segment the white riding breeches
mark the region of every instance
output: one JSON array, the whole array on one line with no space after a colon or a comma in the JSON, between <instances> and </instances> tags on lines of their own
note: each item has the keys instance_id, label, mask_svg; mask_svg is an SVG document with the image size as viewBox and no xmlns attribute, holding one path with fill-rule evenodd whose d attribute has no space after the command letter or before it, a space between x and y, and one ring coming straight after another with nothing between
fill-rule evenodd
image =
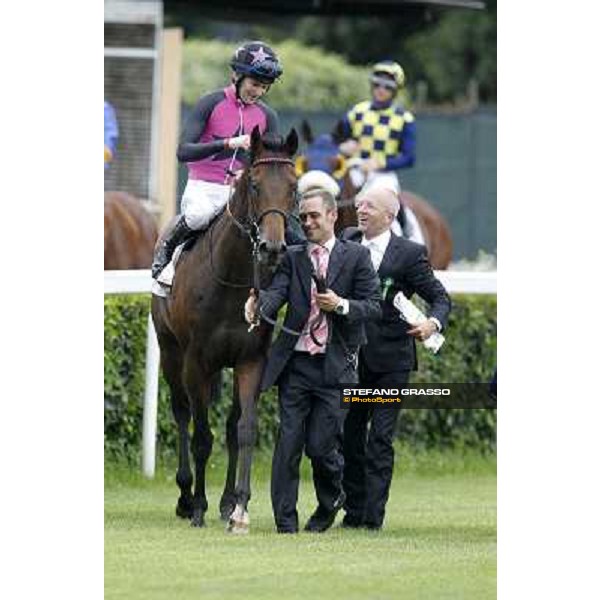
<instances>
[{"instance_id":1,"label":"white riding breeches","mask_svg":"<svg viewBox=\"0 0 600 600\"><path fill-rule=\"evenodd\" d=\"M404 209L407 220L412 230L411 235L409 239L419 244L426 245L422 230L420 225L412 209L405 205L404 204Z\"/></svg>"},{"instance_id":2,"label":"white riding breeches","mask_svg":"<svg viewBox=\"0 0 600 600\"><path fill-rule=\"evenodd\" d=\"M209 224L224 208L230 196L230 186L199 180L188 180L183 195L181 205L181 211L185 219L186 223L191 229L198 230L206 229Z\"/></svg>"},{"instance_id":3,"label":"white riding breeches","mask_svg":"<svg viewBox=\"0 0 600 600\"><path fill-rule=\"evenodd\" d=\"M420 225L412 209L404 205L404 212L411 229L411 234L408 239L425 246L426 245ZM394 219L391 227L392 232L401 237L405 237L403 232L397 219Z\"/></svg>"}]
</instances>

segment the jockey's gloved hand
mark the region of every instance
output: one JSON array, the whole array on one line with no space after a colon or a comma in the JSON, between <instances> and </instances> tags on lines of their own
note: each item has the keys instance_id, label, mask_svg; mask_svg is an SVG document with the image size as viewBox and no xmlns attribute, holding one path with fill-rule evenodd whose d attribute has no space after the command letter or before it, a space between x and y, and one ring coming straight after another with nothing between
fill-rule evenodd
<instances>
[{"instance_id":1,"label":"jockey's gloved hand","mask_svg":"<svg viewBox=\"0 0 600 600\"><path fill-rule=\"evenodd\" d=\"M339 147L340 152L345 156L348 157L352 156L357 153L358 149L359 149L359 145L357 141L353 139L348 139L340 144Z\"/></svg>"},{"instance_id":2,"label":"jockey's gloved hand","mask_svg":"<svg viewBox=\"0 0 600 600\"><path fill-rule=\"evenodd\" d=\"M246 150L250 148L250 135L242 135L236 137L228 138L226 141L226 145L229 149L233 149L242 148Z\"/></svg>"}]
</instances>

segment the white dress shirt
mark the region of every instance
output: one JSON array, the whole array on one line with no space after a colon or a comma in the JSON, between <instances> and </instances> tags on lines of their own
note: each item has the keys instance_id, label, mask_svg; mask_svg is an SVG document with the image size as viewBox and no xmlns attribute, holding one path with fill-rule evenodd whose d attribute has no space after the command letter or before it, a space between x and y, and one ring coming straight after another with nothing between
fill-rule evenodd
<instances>
[{"instance_id":1,"label":"white dress shirt","mask_svg":"<svg viewBox=\"0 0 600 600\"><path fill-rule=\"evenodd\" d=\"M374 266L375 271L378 271L391 238L391 234L389 228L382 233L368 240L363 234L361 244L369 249L373 266ZM434 322L438 331L442 330L441 322L436 317L429 317L430 320Z\"/></svg>"},{"instance_id":2,"label":"white dress shirt","mask_svg":"<svg viewBox=\"0 0 600 600\"><path fill-rule=\"evenodd\" d=\"M389 228L382 233L368 240L363 234L361 244L369 249L373 266L374 266L375 271L378 271L384 255L391 238L391 234Z\"/></svg>"}]
</instances>

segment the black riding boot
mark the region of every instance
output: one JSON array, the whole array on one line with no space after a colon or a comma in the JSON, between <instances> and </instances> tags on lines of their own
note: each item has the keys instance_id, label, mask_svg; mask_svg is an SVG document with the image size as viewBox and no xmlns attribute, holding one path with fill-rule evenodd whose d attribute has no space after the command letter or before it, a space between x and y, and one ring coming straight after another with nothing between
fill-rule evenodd
<instances>
[{"instance_id":1,"label":"black riding boot","mask_svg":"<svg viewBox=\"0 0 600 600\"><path fill-rule=\"evenodd\" d=\"M155 254L151 269L153 278L156 279L169 262L176 247L182 243L192 235L195 231L187 226L184 216L181 215L171 230L167 234L158 247Z\"/></svg>"},{"instance_id":2,"label":"black riding boot","mask_svg":"<svg viewBox=\"0 0 600 600\"><path fill-rule=\"evenodd\" d=\"M404 205L400 201L400 206L398 214L397 219L399 223L404 237L410 238L413 233L413 229L411 225L408 221L407 215L406 214Z\"/></svg>"}]
</instances>

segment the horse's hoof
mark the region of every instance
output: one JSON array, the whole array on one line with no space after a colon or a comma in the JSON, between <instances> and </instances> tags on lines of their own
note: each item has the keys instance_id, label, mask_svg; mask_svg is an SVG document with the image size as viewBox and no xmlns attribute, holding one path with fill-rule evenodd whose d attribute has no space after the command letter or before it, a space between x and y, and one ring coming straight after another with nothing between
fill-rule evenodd
<instances>
[{"instance_id":1,"label":"horse's hoof","mask_svg":"<svg viewBox=\"0 0 600 600\"><path fill-rule=\"evenodd\" d=\"M192 518L193 514L193 509L192 505L185 502L179 500L176 506L176 510L175 511L177 516L184 519L188 519Z\"/></svg>"},{"instance_id":2,"label":"horse's hoof","mask_svg":"<svg viewBox=\"0 0 600 600\"><path fill-rule=\"evenodd\" d=\"M245 535L249 534L249 527L247 526L235 526L230 528L229 529L228 527L227 532L233 535Z\"/></svg>"},{"instance_id":3,"label":"horse's hoof","mask_svg":"<svg viewBox=\"0 0 600 600\"><path fill-rule=\"evenodd\" d=\"M237 505L229 518L226 532L234 534L240 534L244 535L249 533L249 527L250 523L249 514L241 505Z\"/></svg>"},{"instance_id":4,"label":"horse's hoof","mask_svg":"<svg viewBox=\"0 0 600 600\"><path fill-rule=\"evenodd\" d=\"M228 522L235 508L235 504L226 504L228 505L223 505L220 509L221 520L227 522Z\"/></svg>"},{"instance_id":5,"label":"horse's hoof","mask_svg":"<svg viewBox=\"0 0 600 600\"><path fill-rule=\"evenodd\" d=\"M200 511L194 511L194 512L191 518L191 522L190 523L192 527L202 527L205 525L204 518L204 512Z\"/></svg>"}]
</instances>

